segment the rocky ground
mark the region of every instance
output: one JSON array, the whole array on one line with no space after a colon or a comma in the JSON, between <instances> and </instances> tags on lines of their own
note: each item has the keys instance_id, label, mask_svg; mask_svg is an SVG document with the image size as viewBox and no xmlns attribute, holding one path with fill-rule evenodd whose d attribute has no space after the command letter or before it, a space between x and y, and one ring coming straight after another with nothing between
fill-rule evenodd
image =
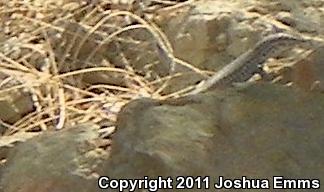
<instances>
[{"instance_id":1,"label":"rocky ground","mask_svg":"<svg viewBox=\"0 0 324 192\"><path fill-rule=\"evenodd\" d=\"M6 192L51 191L99 191L96 180L103 175L119 178L135 178L145 176L208 175L214 178L219 176L268 178L274 175L280 175L291 178L323 179L323 128L324 122L323 79L324 75L323 59L324 49L322 45L308 49L296 47L268 60L264 69L269 75L267 79L262 79L257 75L253 78L257 83L247 87L213 91L193 96L185 96L198 83L245 52L266 35L281 32L295 34L321 41L323 37L324 0L231 1L219 0L155 1L108 1L38 0L22 1L0 1L1 12L0 17L0 121L0 191Z\"/></svg>"}]
</instances>

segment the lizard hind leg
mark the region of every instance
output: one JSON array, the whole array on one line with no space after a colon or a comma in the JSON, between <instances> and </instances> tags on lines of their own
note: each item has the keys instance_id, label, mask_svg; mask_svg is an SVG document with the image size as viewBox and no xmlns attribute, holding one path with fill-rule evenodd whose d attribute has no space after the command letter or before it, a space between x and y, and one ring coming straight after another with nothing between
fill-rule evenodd
<instances>
[{"instance_id":1,"label":"lizard hind leg","mask_svg":"<svg viewBox=\"0 0 324 192\"><path fill-rule=\"evenodd\" d=\"M273 80L273 76L268 73L264 70L262 66L259 66L257 71L255 72L260 75L262 80L265 81L269 81Z\"/></svg>"},{"instance_id":2,"label":"lizard hind leg","mask_svg":"<svg viewBox=\"0 0 324 192\"><path fill-rule=\"evenodd\" d=\"M240 82L234 82L233 81L232 86L240 89L243 89L257 83L255 80L250 80L253 79L253 76L254 78L256 74L259 74L261 77L261 79L265 79L267 82L270 77L268 73L266 73L262 67L263 66L258 66L258 69L254 72L254 76L253 74L248 81Z\"/></svg>"}]
</instances>

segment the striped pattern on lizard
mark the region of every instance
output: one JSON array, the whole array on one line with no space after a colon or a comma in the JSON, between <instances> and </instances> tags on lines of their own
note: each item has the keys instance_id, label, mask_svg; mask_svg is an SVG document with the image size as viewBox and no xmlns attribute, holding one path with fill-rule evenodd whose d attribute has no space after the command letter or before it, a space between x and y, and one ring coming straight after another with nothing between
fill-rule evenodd
<instances>
[{"instance_id":1,"label":"striped pattern on lizard","mask_svg":"<svg viewBox=\"0 0 324 192\"><path fill-rule=\"evenodd\" d=\"M199 85L192 91L188 94L196 94L210 89L217 88L224 88L229 87L233 85L233 83L239 83L244 82L250 79L254 74L262 72L262 68L265 62L268 58L273 57L285 50L286 50L298 44L310 43L310 40L305 39L300 37L284 33L279 33L267 36L262 40L257 43L254 47L241 55L236 59L232 62L221 69L208 79L201 85Z\"/></svg>"}]
</instances>

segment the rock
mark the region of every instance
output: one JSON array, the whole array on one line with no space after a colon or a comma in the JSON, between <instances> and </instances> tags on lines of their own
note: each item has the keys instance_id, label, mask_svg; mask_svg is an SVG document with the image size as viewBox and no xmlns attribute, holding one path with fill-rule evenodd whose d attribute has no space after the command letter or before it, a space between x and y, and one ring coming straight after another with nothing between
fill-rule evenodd
<instances>
[{"instance_id":1,"label":"rock","mask_svg":"<svg viewBox=\"0 0 324 192\"><path fill-rule=\"evenodd\" d=\"M5 122L10 123L10 124L15 122L21 118L25 115L33 111L34 109L34 104L33 102L30 94L26 92L21 91L11 91L13 92L5 93L0 95L2 98L0 101L0 119Z\"/></svg>"},{"instance_id":2,"label":"rock","mask_svg":"<svg viewBox=\"0 0 324 192\"><path fill-rule=\"evenodd\" d=\"M78 191L82 192L97 191L96 173L99 164L107 158L107 153L97 147L95 143L98 137L98 126L91 124L84 124L73 127L63 129L57 132L48 132L29 140L14 147L9 153L5 168L1 174L1 178L0 185L3 192L46 192L50 191L55 192L65 192Z\"/></svg>"},{"instance_id":3,"label":"rock","mask_svg":"<svg viewBox=\"0 0 324 192\"><path fill-rule=\"evenodd\" d=\"M292 82L293 86L297 87L306 91L311 91L309 90L323 92L324 90L324 77L323 79L324 70L323 61L324 47L323 45L311 52L302 59L297 62L292 66L283 69L282 75L283 77L282 79L287 82Z\"/></svg>"},{"instance_id":4,"label":"rock","mask_svg":"<svg viewBox=\"0 0 324 192\"><path fill-rule=\"evenodd\" d=\"M223 176L230 178L240 178L245 175L249 178L270 179L274 176L282 176L286 178L311 179L324 179L323 167L324 163L324 120L323 116L324 110L324 98L322 94L314 93L308 93L277 85L258 84L244 88L221 91L217 90L203 94L179 99L160 101L148 99L142 99L131 102L123 108L118 117L117 130L113 138L111 157L102 170L102 174L107 175L112 178L143 178L144 175L153 177L162 176L176 176L180 175L203 176L207 175L216 178Z\"/></svg>"},{"instance_id":5,"label":"rock","mask_svg":"<svg viewBox=\"0 0 324 192\"><path fill-rule=\"evenodd\" d=\"M61 72L76 70L91 67L113 67L125 69L128 67L132 67L136 72L143 75L152 73L155 79L157 74L161 77L168 75L170 71L170 66L163 63L158 60L158 54L156 53L155 42L151 33L144 29L132 30L121 33L117 37L125 41L116 40L116 37L109 37L114 33L116 33L116 29L103 26L96 26L99 28L94 31L94 25L100 21L95 21L94 24L82 25L76 22L62 22L62 27L64 31L62 35L57 35L57 32L53 32L51 39L54 49L56 57L60 60L64 57L66 62L60 63L62 64L59 68ZM97 71L95 72L83 74L84 78L83 79L86 83L95 84L108 84L126 86L125 74L118 72ZM112 17L114 18L111 25L115 25L121 28L131 24L126 22L124 17Z\"/></svg>"},{"instance_id":6,"label":"rock","mask_svg":"<svg viewBox=\"0 0 324 192\"><path fill-rule=\"evenodd\" d=\"M292 16L289 12L280 12L276 15L276 19L281 22L285 24L285 25L292 26L292 27L296 25L296 22Z\"/></svg>"},{"instance_id":7,"label":"rock","mask_svg":"<svg viewBox=\"0 0 324 192\"><path fill-rule=\"evenodd\" d=\"M312 7L306 7L302 12L296 13L295 12L296 22L297 20L296 26L297 30L303 32L313 33L318 32L322 32L322 29L319 27L323 26L323 24L321 20L322 15L323 16L321 11L316 8Z\"/></svg>"},{"instance_id":8,"label":"rock","mask_svg":"<svg viewBox=\"0 0 324 192\"><path fill-rule=\"evenodd\" d=\"M253 46L261 39L267 35L278 32L290 32L303 31L321 33L315 23L322 23L319 19L321 14L316 7L311 6L307 7L302 2L290 1L268 1L263 1L201 1L193 3L188 7L179 8L168 14L160 14L158 23L161 27L168 37L174 49L175 56L201 69L211 71L217 71L232 61ZM176 72L182 72L184 75L173 79L169 82L170 85L164 91L164 93L175 92L200 81L205 78L198 74L186 73L192 71L184 66L177 65ZM297 55L296 51L293 49L278 56L276 60ZM316 16L312 16L311 8L316 10ZM286 64L288 60L285 60L281 63ZM308 15L303 15L306 11Z\"/></svg>"},{"instance_id":9,"label":"rock","mask_svg":"<svg viewBox=\"0 0 324 192\"><path fill-rule=\"evenodd\" d=\"M323 180L323 95L319 93L308 93L290 88L271 85L256 85L246 88L216 91L184 98L160 101L149 99L136 100L124 107L118 118L118 130L114 138L114 146L111 158L107 161L107 153L98 148L98 127L91 125L84 125L55 132L49 132L32 139L0 137L0 191L10 192L81 191L98 191L96 180L100 174L118 178L129 178L184 175L200 176L209 175L213 179L222 176L233 178L239 178L245 175L251 178L269 178L275 175L281 175L291 178L317 178ZM136 23L129 17L110 17L120 9L130 11L141 16L145 13L156 22L169 39L174 49L175 56L204 70L216 71L232 61L251 47L265 35L280 31L291 31L310 36L321 36L323 32L323 0L283 0L219 1L211 0L186 2L179 7L152 1L144 2L144 9L134 10L129 6L136 0L107 2L87 0L88 4L75 14L65 16L81 5L81 1L71 0L35 1L32 5L39 7L55 4L45 11L38 12L30 9L30 3L18 4L14 2L4 3L4 7L13 10L3 14L2 32L0 31L1 50L6 57L20 61L32 51L37 52L25 60L37 69L43 68L48 55L47 38L36 33L45 22L56 32L48 35L61 72L99 66L114 67L129 70L140 76L151 86L151 82L169 75L170 67L163 54L159 54L154 38L147 30L135 29L124 31L113 38L109 38L112 42L103 43L112 33ZM322 82L322 47L294 66L291 80L294 84L307 90L317 81ZM14 123L27 113L35 110L29 93L19 92L0 101L0 119L9 123ZM131 84L124 74L102 72L81 74L86 84L106 84L124 86ZM190 70L184 66L177 65L176 71L186 75L169 80L167 88L161 94L174 92L203 79L202 75ZM274 59L275 64L278 59L295 56L291 59L281 61L282 65L295 59L297 54L294 49ZM26 21L21 18L35 18L42 22ZM22 142L13 148L8 146L14 142ZM65 18L62 25L57 17ZM98 25L99 20L111 18ZM160 84L154 84L153 90L159 88ZM0 132L6 132L5 128L0 127ZM59 61L66 56L66 62ZM20 50L21 45L29 45ZM94 55L90 53L98 48ZM94 26L100 26L96 31Z\"/></svg>"},{"instance_id":10,"label":"rock","mask_svg":"<svg viewBox=\"0 0 324 192\"><path fill-rule=\"evenodd\" d=\"M176 10L177 15L171 13L163 18L160 22L162 27L169 38L174 48L176 56L196 66L210 70L214 70L228 63L246 50L245 48L253 46L261 37L260 32L268 30L267 26L254 25L250 26L250 20L255 20L255 17L247 12L241 4L233 1L206 1L208 2L193 3L191 9ZM228 46L237 43L239 40L240 45L233 46L240 50L234 50L231 53L225 52Z\"/></svg>"}]
</instances>

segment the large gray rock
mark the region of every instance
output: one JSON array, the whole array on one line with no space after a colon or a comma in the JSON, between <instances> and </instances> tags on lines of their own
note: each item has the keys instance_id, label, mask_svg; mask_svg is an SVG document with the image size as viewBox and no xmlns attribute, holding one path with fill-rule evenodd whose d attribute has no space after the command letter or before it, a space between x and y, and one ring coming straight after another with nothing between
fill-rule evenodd
<instances>
[{"instance_id":1,"label":"large gray rock","mask_svg":"<svg viewBox=\"0 0 324 192\"><path fill-rule=\"evenodd\" d=\"M91 124L83 124L56 132L45 133L16 146L9 152L7 162L1 173L0 186L0 191L7 192L65 192L78 191L83 192L96 191L97 187L96 179L98 175L96 173L99 165L107 158L107 154L96 146L96 141L98 141L98 126Z\"/></svg>"},{"instance_id":2,"label":"large gray rock","mask_svg":"<svg viewBox=\"0 0 324 192\"><path fill-rule=\"evenodd\" d=\"M134 101L124 107L120 113L118 119L117 132L113 139L111 159L107 163L106 167L102 169L103 173L113 178L141 178L145 175L154 177L161 176L173 176L182 175L203 176L208 175L215 179L221 176L232 178L240 178L245 175L251 178L272 179L272 176L284 176L288 178L311 179L324 179L324 123L324 98L322 94L302 92L285 87L265 84L245 88L211 92L181 99L164 101L157 101L149 99L142 99Z\"/></svg>"},{"instance_id":3,"label":"large gray rock","mask_svg":"<svg viewBox=\"0 0 324 192\"><path fill-rule=\"evenodd\" d=\"M290 76L292 81L296 87L299 87L305 90L314 90L322 92L324 91L324 64L323 66L324 60L323 56L324 52L324 46L320 46L306 57L298 62L288 71L292 73L290 74L283 74L283 76Z\"/></svg>"},{"instance_id":4,"label":"large gray rock","mask_svg":"<svg viewBox=\"0 0 324 192\"><path fill-rule=\"evenodd\" d=\"M175 56L203 70L218 71L254 45L265 36L277 32L300 33L304 35L317 36L322 33L322 22L319 18L323 17L323 13L318 7L318 1L307 1L281 0L271 1L267 0L257 1L222 1L208 0L194 2L187 6L166 12L158 12L158 23L167 35L174 49ZM173 92L180 90L189 85L194 84L205 78L197 73L190 73L192 70L177 64L176 71L184 74L171 80L168 87L163 91L166 93ZM300 49L295 48L282 53L270 63L277 65L286 64L298 60Z\"/></svg>"}]
</instances>

